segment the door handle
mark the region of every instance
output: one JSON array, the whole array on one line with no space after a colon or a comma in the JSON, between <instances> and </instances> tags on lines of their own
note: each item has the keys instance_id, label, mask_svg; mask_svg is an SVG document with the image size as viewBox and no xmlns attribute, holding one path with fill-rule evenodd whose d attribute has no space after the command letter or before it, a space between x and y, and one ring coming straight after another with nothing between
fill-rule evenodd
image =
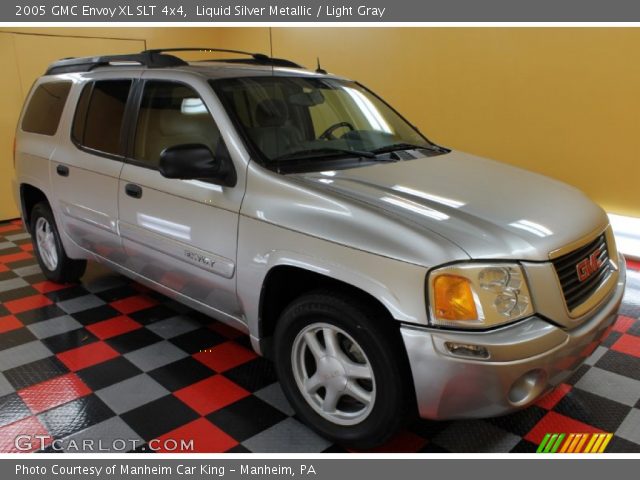
<instances>
[{"instance_id":1,"label":"door handle","mask_svg":"<svg viewBox=\"0 0 640 480\"><path fill-rule=\"evenodd\" d=\"M130 183L125 185L125 193L129 196L134 198L138 198L138 199L142 197L142 188L138 185Z\"/></svg>"},{"instance_id":2,"label":"door handle","mask_svg":"<svg viewBox=\"0 0 640 480\"><path fill-rule=\"evenodd\" d=\"M69 169L67 166L59 164L56 168L56 171L58 175L65 177L69 176Z\"/></svg>"}]
</instances>

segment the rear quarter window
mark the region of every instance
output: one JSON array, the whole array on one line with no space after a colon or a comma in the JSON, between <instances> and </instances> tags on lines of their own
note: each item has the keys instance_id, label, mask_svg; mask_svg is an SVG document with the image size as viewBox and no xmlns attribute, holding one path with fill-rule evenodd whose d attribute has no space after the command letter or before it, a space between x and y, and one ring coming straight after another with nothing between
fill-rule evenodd
<instances>
[{"instance_id":1,"label":"rear quarter window","mask_svg":"<svg viewBox=\"0 0 640 480\"><path fill-rule=\"evenodd\" d=\"M118 156L122 155L120 138L124 119L125 110L132 84L131 79L112 79L96 81L86 84L78 101L72 128L72 139L78 144L92 150Z\"/></svg>"},{"instance_id":2,"label":"rear quarter window","mask_svg":"<svg viewBox=\"0 0 640 480\"><path fill-rule=\"evenodd\" d=\"M56 133L60 120L72 83L68 81L42 83L38 86L32 95L23 117L21 127L23 131L28 132L52 136Z\"/></svg>"}]
</instances>

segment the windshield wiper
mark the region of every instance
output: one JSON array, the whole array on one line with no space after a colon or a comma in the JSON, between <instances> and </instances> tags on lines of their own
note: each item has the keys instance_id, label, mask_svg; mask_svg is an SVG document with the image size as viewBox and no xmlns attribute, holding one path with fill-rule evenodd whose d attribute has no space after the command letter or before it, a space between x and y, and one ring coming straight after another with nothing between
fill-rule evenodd
<instances>
[{"instance_id":1,"label":"windshield wiper","mask_svg":"<svg viewBox=\"0 0 640 480\"><path fill-rule=\"evenodd\" d=\"M400 150L406 150L423 149L430 150L442 153L445 153L447 150L440 147L436 145L422 145L407 143L396 143L382 147L372 150L372 153L377 154L387 153Z\"/></svg>"},{"instance_id":2,"label":"windshield wiper","mask_svg":"<svg viewBox=\"0 0 640 480\"><path fill-rule=\"evenodd\" d=\"M353 157L362 157L372 159L376 157L375 153L369 151L345 149L330 147L325 147L321 148L307 149L293 152L275 158L271 161L279 162L284 160L301 159L306 159L323 156L314 154L346 154Z\"/></svg>"}]
</instances>

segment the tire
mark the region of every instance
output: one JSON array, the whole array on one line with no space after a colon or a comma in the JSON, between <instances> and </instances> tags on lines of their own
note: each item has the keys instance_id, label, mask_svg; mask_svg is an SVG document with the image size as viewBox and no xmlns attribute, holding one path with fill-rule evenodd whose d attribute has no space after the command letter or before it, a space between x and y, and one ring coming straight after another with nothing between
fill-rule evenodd
<instances>
[{"instance_id":1,"label":"tire","mask_svg":"<svg viewBox=\"0 0 640 480\"><path fill-rule=\"evenodd\" d=\"M313 292L297 299L284 310L277 324L275 334L275 366L284 393L301 419L320 434L337 443L356 449L367 449L380 445L399 429L408 412L410 394L407 366L398 331L385 315L365 302L330 292ZM337 395L338 399L333 407Z\"/></svg>"},{"instance_id":2,"label":"tire","mask_svg":"<svg viewBox=\"0 0 640 480\"><path fill-rule=\"evenodd\" d=\"M86 269L87 260L79 260L71 259L66 255L52 211L48 203L40 202L34 206L31 212L31 225L32 239L35 255L45 277L49 280L58 283L69 283L78 281Z\"/></svg>"}]
</instances>

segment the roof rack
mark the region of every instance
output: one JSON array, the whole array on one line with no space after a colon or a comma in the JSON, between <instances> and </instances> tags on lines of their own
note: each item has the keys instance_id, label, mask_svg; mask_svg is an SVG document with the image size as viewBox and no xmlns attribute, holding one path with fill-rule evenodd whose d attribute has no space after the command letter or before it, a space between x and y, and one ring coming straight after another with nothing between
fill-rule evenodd
<instances>
[{"instance_id":1,"label":"roof rack","mask_svg":"<svg viewBox=\"0 0 640 480\"><path fill-rule=\"evenodd\" d=\"M302 68L300 65L288 60L277 58L272 58L264 54L247 52L238 50L210 48L170 48L166 49L152 49L133 54L97 56L91 57L66 58L52 63L47 69L44 75L50 75L75 72L86 72L101 66L114 65L124 66L125 65L136 64L152 68L163 68L189 65L185 61L167 52L218 52L245 55L252 57L247 59L210 59L204 61L216 61L232 63L242 63L258 65L268 65L285 67Z\"/></svg>"},{"instance_id":2,"label":"roof rack","mask_svg":"<svg viewBox=\"0 0 640 480\"><path fill-rule=\"evenodd\" d=\"M150 68L157 68L181 66L189 65L188 63L172 55L165 55L161 53L148 50L140 53L119 55L112 55L88 57L66 58L53 63L46 70L45 75L49 75L76 72L85 72L101 66L114 65L125 65L136 64L146 66Z\"/></svg>"},{"instance_id":3,"label":"roof rack","mask_svg":"<svg viewBox=\"0 0 640 480\"><path fill-rule=\"evenodd\" d=\"M205 52L229 53L248 56L252 58L247 59L239 58L232 58L230 59L220 58L200 60L200 62L214 62L237 63L260 65L267 65L296 68L303 68L302 66L292 61L280 58L270 57L261 53L254 53L240 50L213 48L170 48L168 49L160 49L146 50L146 52L152 52L158 54L164 54L168 52L190 52L188 51Z\"/></svg>"}]
</instances>

